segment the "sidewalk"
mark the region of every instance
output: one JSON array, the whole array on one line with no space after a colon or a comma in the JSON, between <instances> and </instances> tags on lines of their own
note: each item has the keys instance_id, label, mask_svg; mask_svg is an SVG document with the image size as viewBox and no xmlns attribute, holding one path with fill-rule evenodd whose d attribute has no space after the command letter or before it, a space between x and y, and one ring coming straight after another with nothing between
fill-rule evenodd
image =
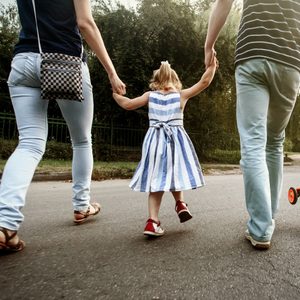
<instances>
[{"instance_id":1,"label":"sidewalk","mask_svg":"<svg viewBox=\"0 0 300 300\"><path fill-rule=\"evenodd\" d=\"M61 299L70 300L122 300L126 299L153 300L204 300L277 299L292 300L299 299L300 287L300 258L299 254L300 242L300 204L290 205L286 196L289 186L298 186L300 182L298 166L285 167L283 190L279 213L276 217L276 229L273 237L271 249L267 251L256 251L244 237L248 217L244 199L243 177L239 174L231 175L206 176L206 186L200 189L185 192L184 196L193 215L192 220L181 224L174 209L174 200L170 192L165 194L161 205L160 220L165 231L165 235L157 239L144 238L143 231L147 215L147 194L132 192L128 186L129 180L109 180L92 182L91 194L93 201L100 201L102 208L100 214L88 220L86 224L78 226L73 224L72 197L72 183L60 181L32 183L28 192L26 205L22 211L25 216L25 221L19 232L20 237L26 242L26 248L20 253L0 257L1 272L0 291L0 300L34 299L51 300Z\"/></svg>"}]
</instances>

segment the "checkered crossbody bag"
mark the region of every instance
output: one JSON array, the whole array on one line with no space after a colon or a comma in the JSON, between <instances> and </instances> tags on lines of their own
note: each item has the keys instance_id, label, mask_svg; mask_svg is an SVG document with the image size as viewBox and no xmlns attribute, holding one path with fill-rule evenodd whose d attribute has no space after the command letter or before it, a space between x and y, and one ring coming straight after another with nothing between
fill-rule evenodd
<instances>
[{"instance_id":1,"label":"checkered crossbody bag","mask_svg":"<svg viewBox=\"0 0 300 300\"><path fill-rule=\"evenodd\" d=\"M35 19L39 51L41 55L41 98L45 100L68 100L83 101L82 74L82 70L81 66L82 60L82 52L81 57L77 57L59 53L44 53L42 50L38 27L35 0L32 1Z\"/></svg>"}]
</instances>

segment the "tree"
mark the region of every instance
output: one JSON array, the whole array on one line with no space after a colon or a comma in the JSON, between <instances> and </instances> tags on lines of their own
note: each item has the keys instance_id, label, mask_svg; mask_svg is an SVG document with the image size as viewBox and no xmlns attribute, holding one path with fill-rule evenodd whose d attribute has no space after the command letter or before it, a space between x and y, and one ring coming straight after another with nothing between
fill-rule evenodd
<instances>
[{"instance_id":1,"label":"tree","mask_svg":"<svg viewBox=\"0 0 300 300\"><path fill-rule=\"evenodd\" d=\"M16 6L12 5L6 7L0 4L0 68L0 95L1 111L10 111L12 110L9 96L8 92L7 81L10 70L10 66L13 53L13 49L18 37L19 27L18 17L17 10Z\"/></svg>"},{"instance_id":2,"label":"tree","mask_svg":"<svg viewBox=\"0 0 300 300\"><path fill-rule=\"evenodd\" d=\"M95 19L101 30L105 43L120 76L127 83L128 96L138 96L148 89L148 83L154 69L159 68L161 60L168 60L179 75L185 87L190 86L198 81L204 71L204 54L203 49L206 33L207 19L209 11L200 10L181 1L163 0L139 0L137 11L131 11L120 5L114 8L105 1L98 1L98 7L102 8L95 13ZM195 141L198 153L203 153L208 149L219 147L225 148L238 147L238 138L235 128L235 117L234 70L233 61L236 29L237 23L234 18L227 26L220 37L217 50L222 67L210 88L193 99L187 104L185 123L188 132L196 132L203 138ZM97 119L106 122L113 118L120 126L147 128L148 124L146 107L135 112L126 112L119 108L112 100L107 77L94 56L91 56L90 64L95 96L95 111ZM228 139L233 141L228 143Z\"/></svg>"}]
</instances>

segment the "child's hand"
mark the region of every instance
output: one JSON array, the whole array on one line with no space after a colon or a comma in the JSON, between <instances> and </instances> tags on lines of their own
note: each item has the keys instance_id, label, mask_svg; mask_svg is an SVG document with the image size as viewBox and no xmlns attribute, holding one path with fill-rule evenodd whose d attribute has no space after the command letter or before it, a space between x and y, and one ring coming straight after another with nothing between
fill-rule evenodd
<instances>
[{"instance_id":1,"label":"child's hand","mask_svg":"<svg viewBox=\"0 0 300 300\"><path fill-rule=\"evenodd\" d=\"M211 67L215 68L217 70L219 66L219 63L215 55L214 58L213 58L211 63L208 67L208 68Z\"/></svg>"},{"instance_id":2,"label":"child's hand","mask_svg":"<svg viewBox=\"0 0 300 300\"><path fill-rule=\"evenodd\" d=\"M114 99L117 101L120 97L120 95L114 92L113 91L113 95L112 93Z\"/></svg>"}]
</instances>

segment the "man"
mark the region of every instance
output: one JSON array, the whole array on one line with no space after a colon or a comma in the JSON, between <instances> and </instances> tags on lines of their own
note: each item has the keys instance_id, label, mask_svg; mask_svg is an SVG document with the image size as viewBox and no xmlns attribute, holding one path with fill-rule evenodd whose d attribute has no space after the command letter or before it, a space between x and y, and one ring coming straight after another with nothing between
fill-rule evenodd
<instances>
[{"instance_id":1,"label":"man","mask_svg":"<svg viewBox=\"0 0 300 300\"><path fill-rule=\"evenodd\" d=\"M300 2L296 0L244 0L242 16L237 39L235 59L235 73L237 96L237 122L241 145L241 159L240 164L243 172L246 203L247 209L250 217L247 226L246 237L256 249L269 249L275 226L274 217L278 207L282 186L283 160L283 144L285 136L285 129L289 120L299 91L300 75ZM205 46L205 65L209 65L215 52L214 45L231 9L233 0L217 0L211 13Z\"/></svg>"}]
</instances>

